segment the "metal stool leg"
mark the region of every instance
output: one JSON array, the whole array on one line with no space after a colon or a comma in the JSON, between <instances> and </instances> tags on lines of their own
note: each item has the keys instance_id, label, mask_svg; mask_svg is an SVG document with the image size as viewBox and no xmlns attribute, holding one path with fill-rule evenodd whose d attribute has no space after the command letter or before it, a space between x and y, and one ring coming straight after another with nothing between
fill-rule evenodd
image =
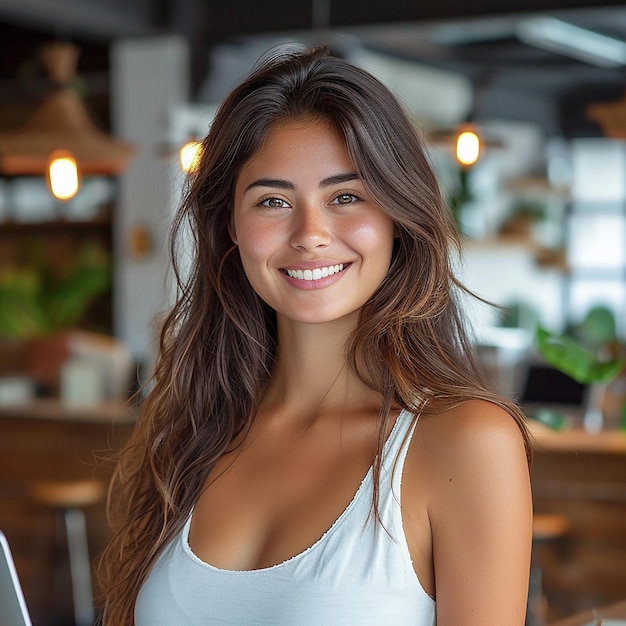
<instances>
[{"instance_id":1,"label":"metal stool leg","mask_svg":"<svg viewBox=\"0 0 626 626\"><path fill-rule=\"evenodd\" d=\"M104 491L104 485L98 480L77 480L73 481L40 481L32 485L33 497L42 504L53 508L62 518L62 524L66 539L63 543L66 544L71 579L74 621L77 626L93 626L96 620L96 612L94 606L85 512L85 508L100 501Z\"/></svg>"},{"instance_id":2,"label":"metal stool leg","mask_svg":"<svg viewBox=\"0 0 626 626\"><path fill-rule=\"evenodd\" d=\"M565 536L569 529L569 522L565 517L559 514L547 514L535 513L533 521L533 540L529 586L529 592L526 622L526 626L542 626L546 624L547 602L543 586L543 574L538 553L539 545L555 541Z\"/></svg>"},{"instance_id":3,"label":"metal stool leg","mask_svg":"<svg viewBox=\"0 0 626 626\"><path fill-rule=\"evenodd\" d=\"M65 509L64 516L68 550L73 597L74 615L76 626L93 626L95 619L91 574L85 515L83 510L78 508Z\"/></svg>"},{"instance_id":4,"label":"metal stool leg","mask_svg":"<svg viewBox=\"0 0 626 626\"><path fill-rule=\"evenodd\" d=\"M537 564L535 555L533 554L531 564L527 613L525 626L545 626L545 600L543 592L543 584L541 567Z\"/></svg>"}]
</instances>

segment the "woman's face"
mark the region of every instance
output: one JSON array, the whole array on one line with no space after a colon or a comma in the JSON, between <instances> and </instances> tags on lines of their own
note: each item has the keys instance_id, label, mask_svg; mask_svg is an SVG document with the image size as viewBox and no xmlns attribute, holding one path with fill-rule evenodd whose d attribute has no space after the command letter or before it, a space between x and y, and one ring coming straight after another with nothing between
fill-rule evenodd
<instances>
[{"instance_id":1,"label":"woman's face","mask_svg":"<svg viewBox=\"0 0 626 626\"><path fill-rule=\"evenodd\" d=\"M261 298L281 316L303 323L323 323L358 312L382 282L390 265L394 236L394 223L367 193L341 137L324 120L281 121L271 131L260 149L242 168L236 183L232 236L239 249L244 269L252 286Z\"/></svg>"}]
</instances>

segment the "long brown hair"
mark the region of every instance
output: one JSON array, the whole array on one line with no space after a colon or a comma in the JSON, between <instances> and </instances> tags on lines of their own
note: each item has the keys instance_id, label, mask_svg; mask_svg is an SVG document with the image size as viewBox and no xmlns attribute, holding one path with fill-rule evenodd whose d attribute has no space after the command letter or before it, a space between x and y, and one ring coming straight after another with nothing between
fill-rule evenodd
<instances>
[{"instance_id":1,"label":"long brown hair","mask_svg":"<svg viewBox=\"0 0 626 626\"><path fill-rule=\"evenodd\" d=\"M368 190L396 224L398 234L388 275L362 310L360 322L349 341L349 363L355 373L382 397L375 474L378 478L386 423L393 404L415 411L427 400L427 410L435 412L471 398L484 398L503 406L518 422L525 436L523 417L515 405L487 390L474 361L457 299L464 291L452 273L451 259L461 245L418 132L397 99L374 76L333 55L325 47L306 51L280 53L266 58L223 102L203 143L201 160L191 178L173 227L171 253L179 287L177 302L164 320L152 389L145 399L134 433L123 451L111 485L109 511L114 535L101 560L100 580L104 603L104 623L110 625L131 624L137 593L162 549L182 528L214 463L251 421L269 378L276 351L275 313L252 290L229 232L235 183L242 167L254 154L279 120L309 118L327 120L341 135L358 172ZM192 247L192 263L188 272L179 271L177 241Z\"/></svg>"}]
</instances>

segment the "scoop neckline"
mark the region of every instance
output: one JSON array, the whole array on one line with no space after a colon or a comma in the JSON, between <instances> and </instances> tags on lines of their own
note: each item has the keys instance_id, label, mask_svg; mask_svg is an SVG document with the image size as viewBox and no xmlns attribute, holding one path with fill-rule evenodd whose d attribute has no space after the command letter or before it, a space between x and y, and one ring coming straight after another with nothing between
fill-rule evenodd
<instances>
[{"instance_id":1,"label":"scoop neckline","mask_svg":"<svg viewBox=\"0 0 626 626\"><path fill-rule=\"evenodd\" d=\"M298 553L280 562L270 566L252 569L231 569L218 567L202 559L194 553L189 543L189 532L194 511L194 507L190 512L182 531L180 539L185 554L198 565L206 569L226 575L252 575L265 573L279 569L300 560L323 544L326 539L343 523L360 498L373 472L373 463L361 481L354 495L343 510L330 526L314 543ZM401 409L385 442L383 450L385 454L392 443L395 439L396 432L401 422L401 418L409 412L405 409Z\"/></svg>"}]
</instances>

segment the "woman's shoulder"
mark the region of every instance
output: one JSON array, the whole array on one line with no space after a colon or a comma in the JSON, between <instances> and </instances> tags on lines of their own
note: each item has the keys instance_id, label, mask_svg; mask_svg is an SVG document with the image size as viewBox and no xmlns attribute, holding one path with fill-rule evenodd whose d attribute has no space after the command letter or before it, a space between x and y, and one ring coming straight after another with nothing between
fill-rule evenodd
<instances>
[{"instance_id":1,"label":"woman's shoulder","mask_svg":"<svg viewBox=\"0 0 626 626\"><path fill-rule=\"evenodd\" d=\"M497 480L502 473L528 471L526 448L526 441L519 423L509 412L494 403L484 400L469 400L441 412L424 414L419 420L407 459L409 472L413 471L428 475L430 484L456 484L459 489L465 489L474 481Z\"/></svg>"},{"instance_id":2,"label":"woman's shoulder","mask_svg":"<svg viewBox=\"0 0 626 626\"><path fill-rule=\"evenodd\" d=\"M426 413L420 418L417 431L419 439L425 440L431 448L446 456L461 453L484 453L486 449L524 446L524 436L519 423L513 415L500 406L487 400L476 399L465 401L451 408L435 413Z\"/></svg>"}]
</instances>

